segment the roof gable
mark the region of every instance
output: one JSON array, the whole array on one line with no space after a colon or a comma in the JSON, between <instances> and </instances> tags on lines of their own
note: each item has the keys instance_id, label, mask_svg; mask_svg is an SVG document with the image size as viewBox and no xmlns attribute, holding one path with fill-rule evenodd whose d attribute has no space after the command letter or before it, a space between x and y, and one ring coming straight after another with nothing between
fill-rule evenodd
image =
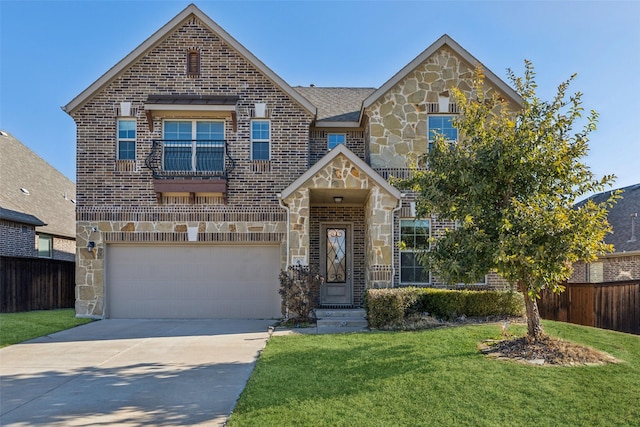
<instances>
[{"instance_id":1,"label":"roof gable","mask_svg":"<svg viewBox=\"0 0 640 427\"><path fill-rule=\"evenodd\" d=\"M279 197L284 200L292 194L327 166L331 164L338 156L345 156L348 160L373 181L376 185L384 190L398 200L401 198L401 193L377 173L367 164L344 145L340 144L334 148L285 189Z\"/></svg>"},{"instance_id":2,"label":"roof gable","mask_svg":"<svg viewBox=\"0 0 640 427\"><path fill-rule=\"evenodd\" d=\"M445 34L428 47L420 54L398 72L390 79L363 101L363 109L368 108L381 98L395 86L440 49L445 46L449 47L453 52L472 65L478 64L482 66L487 80L498 88L504 95L508 97L517 105L521 104L520 96L509 86L480 62L461 46L451 38Z\"/></svg>"},{"instance_id":3,"label":"roof gable","mask_svg":"<svg viewBox=\"0 0 640 427\"><path fill-rule=\"evenodd\" d=\"M64 111L70 114L85 103L97 92L120 74L139 58L159 44L170 34L187 20L193 16L200 20L209 30L215 34L225 43L232 47L252 65L267 77L278 87L309 112L316 115L316 107L290 86L248 50L192 3L181 12L110 69L91 85L72 100L66 105L62 107Z\"/></svg>"}]
</instances>

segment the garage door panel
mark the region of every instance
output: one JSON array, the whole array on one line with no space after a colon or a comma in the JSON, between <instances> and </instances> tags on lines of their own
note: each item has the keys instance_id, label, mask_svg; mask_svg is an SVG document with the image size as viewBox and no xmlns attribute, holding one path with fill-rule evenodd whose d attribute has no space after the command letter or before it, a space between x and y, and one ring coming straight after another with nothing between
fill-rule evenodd
<instances>
[{"instance_id":1,"label":"garage door panel","mask_svg":"<svg viewBox=\"0 0 640 427\"><path fill-rule=\"evenodd\" d=\"M107 309L109 317L120 318L271 318L280 316L280 303L278 277L280 266L280 251L278 246L194 246L109 245L107 255Z\"/></svg>"}]
</instances>

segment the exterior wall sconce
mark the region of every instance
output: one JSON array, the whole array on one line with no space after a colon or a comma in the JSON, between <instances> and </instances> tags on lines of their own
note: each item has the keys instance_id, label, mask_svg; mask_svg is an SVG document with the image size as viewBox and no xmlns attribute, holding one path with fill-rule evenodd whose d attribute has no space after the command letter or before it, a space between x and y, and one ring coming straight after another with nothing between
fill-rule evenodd
<instances>
[{"instance_id":1,"label":"exterior wall sconce","mask_svg":"<svg viewBox=\"0 0 640 427\"><path fill-rule=\"evenodd\" d=\"M89 241L87 246L87 250L92 253L95 247L95 242L93 241Z\"/></svg>"},{"instance_id":2,"label":"exterior wall sconce","mask_svg":"<svg viewBox=\"0 0 640 427\"><path fill-rule=\"evenodd\" d=\"M338 204L343 202L343 197L341 196L334 196L333 198L334 202Z\"/></svg>"}]
</instances>

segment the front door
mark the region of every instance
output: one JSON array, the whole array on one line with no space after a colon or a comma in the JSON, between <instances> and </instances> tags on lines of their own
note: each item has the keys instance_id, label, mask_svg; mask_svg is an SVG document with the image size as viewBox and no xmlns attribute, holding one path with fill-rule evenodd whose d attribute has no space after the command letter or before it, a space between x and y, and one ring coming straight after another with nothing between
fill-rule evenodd
<instances>
[{"instance_id":1,"label":"front door","mask_svg":"<svg viewBox=\"0 0 640 427\"><path fill-rule=\"evenodd\" d=\"M321 247L320 273L325 279L321 287L320 301L322 305L348 305L352 304L352 270L353 266L352 259L352 228L351 224L345 223L324 223L321 227L321 237L320 241Z\"/></svg>"}]
</instances>

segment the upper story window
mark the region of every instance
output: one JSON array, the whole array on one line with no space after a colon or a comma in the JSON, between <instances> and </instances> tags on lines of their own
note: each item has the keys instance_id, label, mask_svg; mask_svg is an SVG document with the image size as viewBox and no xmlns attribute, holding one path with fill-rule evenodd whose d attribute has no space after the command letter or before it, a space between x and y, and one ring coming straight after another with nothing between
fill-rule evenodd
<instances>
[{"instance_id":1,"label":"upper story window","mask_svg":"<svg viewBox=\"0 0 640 427\"><path fill-rule=\"evenodd\" d=\"M52 236L48 235L38 235L38 257L47 258L52 258L53 251Z\"/></svg>"},{"instance_id":2,"label":"upper story window","mask_svg":"<svg viewBox=\"0 0 640 427\"><path fill-rule=\"evenodd\" d=\"M190 77L196 77L200 75L200 51L192 50L187 53L187 75Z\"/></svg>"},{"instance_id":3,"label":"upper story window","mask_svg":"<svg viewBox=\"0 0 640 427\"><path fill-rule=\"evenodd\" d=\"M346 135L344 134L333 133L329 133L327 137L328 145L328 149L330 150L334 148L339 144L346 144Z\"/></svg>"},{"instance_id":4,"label":"upper story window","mask_svg":"<svg viewBox=\"0 0 640 427\"><path fill-rule=\"evenodd\" d=\"M136 144L136 120L128 119L118 119L117 124L117 160L135 160Z\"/></svg>"},{"instance_id":5,"label":"upper story window","mask_svg":"<svg viewBox=\"0 0 640 427\"><path fill-rule=\"evenodd\" d=\"M165 171L224 171L224 164L225 143L224 136L224 121L198 121L184 120L180 121L166 120L163 124L163 136L164 140L163 151L163 165Z\"/></svg>"},{"instance_id":6,"label":"upper story window","mask_svg":"<svg viewBox=\"0 0 640 427\"><path fill-rule=\"evenodd\" d=\"M428 150L431 150L434 142L436 133L444 135L445 139L453 142L457 141L458 135L457 128L454 127L453 121L455 116L453 115L430 115L428 118L428 126L427 130L428 134Z\"/></svg>"},{"instance_id":7,"label":"upper story window","mask_svg":"<svg viewBox=\"0 0 640 427\"><path fill-rule=\"evenodd\" d=\"M403 284L419 284L430 283L430 273L420 262L419 257L419 253L429 250L430 246L430 219L400 219L400 238L401 242L400 261L400 282Z\"/></svg>"},{"instance_id":8,"label":"upper story window","mask_svg":"<svg viewBox=\"0 0 640 427\"><path fill-rule=\"evenodd\" d=\"M253 120L251 123L251 160L270 160L270 120Z\"/></svg>"}]
</instances>

